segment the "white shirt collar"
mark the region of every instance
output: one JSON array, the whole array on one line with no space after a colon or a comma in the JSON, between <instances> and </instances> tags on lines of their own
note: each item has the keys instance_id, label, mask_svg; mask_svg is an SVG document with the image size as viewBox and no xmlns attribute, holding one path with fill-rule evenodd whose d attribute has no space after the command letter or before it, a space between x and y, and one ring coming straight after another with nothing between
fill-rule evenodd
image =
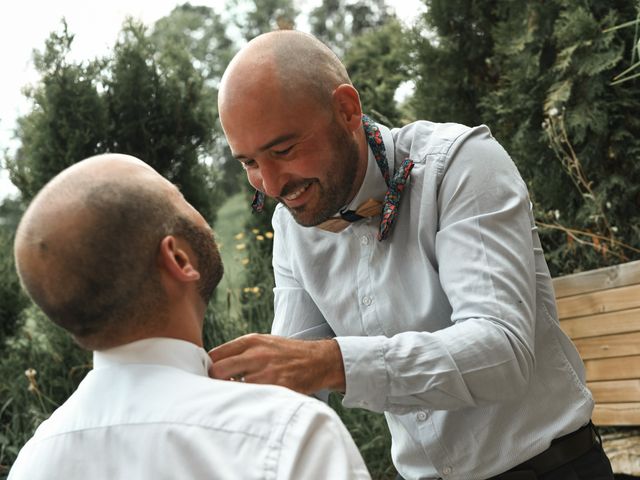
<instances>
[{"instance_id":1,"label":"white shirt collar","mask_svg":"<svg viewBox=\"0 0 640 480\"><path fill-rule=\"evenodd\" d=\"M208 371L211 361L206 351L202 348L190 342L171 338L148 338L109 349L93 352L93 359L94 369L104 368L127 364L150 364L174 367L197 375L208 376Z\"/></svg>"},{"instance_id":2,"label":"white shirt collar","mask_svg":"<svg viewBox=\"0 0 640 480\"><path fill-rule=\"evenodd\" d=\"M386 183L370 147L368 145L368 157L366 173L361 186L354 198L345 208L349 210L356 210L364 202L372 198L383 202L387 189ZM390 174L393 175L395 163L395 151L393 139L390 130L383 125L377 124L380 130L385 148Z\"/></svg>"}]
</instances>

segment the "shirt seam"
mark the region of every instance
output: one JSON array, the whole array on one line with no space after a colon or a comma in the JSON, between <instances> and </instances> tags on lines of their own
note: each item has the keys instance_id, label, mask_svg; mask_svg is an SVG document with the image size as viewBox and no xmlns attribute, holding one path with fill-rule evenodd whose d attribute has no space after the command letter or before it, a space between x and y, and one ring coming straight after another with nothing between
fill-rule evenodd
<instances>
[{"instance_id":1,"label":"shirt seam","mask_svg":"<svg viewBox=\"0 0 640 480\"><path fill-rule=\"evenodd\" d=\"M308 402L302 402L296 406L296 407L282 424L279 435L274 434L272 438L274 448L269 450L272 452L278 452L273 454L274 459L272 471L274 475L273 478L277 478L279 471L279 466L281 466L281 460L282 450L284 446L284 440L293 420L298 414L304 405L308 404ZM267 459L265 465L271 456L267 455Z\"/></svg>"},{"instance_id":2,"label":"shirt seam","mask_svg":"<svg viewBox=\"0 0 640 480\"><path fill-rule=\"evenodd\" d=\"M448 141L445 145L441 145L438 149L429 150L423 155L422 163L426 165L428 156L435 156L439 157L435 160L436 169L437 186L439 189L443 176L447 161L452 157L451 152L452 148L460 141L462 136L463 137L476 129L468 128L463 131Z\"/></svg>"},{"instance_id":3,"label":"shirt seam","mask_svg":"<svg viewBox=\"0 0 640 480\"><path fill-rule=\"evenodd\" d=\"M93 430L97 430L110 428L138 426L171 425L193 427L206 430L212 430L227 433L238 433L247 436L259 439L269 438L269 435L261 435L243 431L191 423L187 422L169 421L154 421L152 422L135 422L121 423L98 426L81 428L50 434L39 438L35 435L33 438L34 443L40 443L59 437Z\"/></svg>"}]
</instances>

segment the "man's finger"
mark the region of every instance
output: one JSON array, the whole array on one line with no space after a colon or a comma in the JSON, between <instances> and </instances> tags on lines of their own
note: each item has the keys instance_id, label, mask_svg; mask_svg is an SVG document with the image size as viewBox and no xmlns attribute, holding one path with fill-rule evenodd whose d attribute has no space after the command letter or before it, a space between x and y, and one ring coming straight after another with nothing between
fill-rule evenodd
<instances>
[{"instance_id":1,"label":"man's finger","mask_svg":"<svg viewBox=\"0 0 640 480\"><path fill-rule=\"evenodd\" d=\"M213 378L227 380L229 379L247 375L258 371L264 367L263 363L258 361L253 357L245 353L246 354L226 358L213 363L209 371L209 375Z\"/></svg>"},{"instance_id":2,"label":"man's finger","mask_svg":"<svg viewBox=\"0 0 640 480\"><path fill-rule=\"evenodd\" d=\"M212 349L208 353L214 363L225 358L236 356L241 354L251 346L261 334L249 334L237 338Z\"/></svg>"}]
</instances>

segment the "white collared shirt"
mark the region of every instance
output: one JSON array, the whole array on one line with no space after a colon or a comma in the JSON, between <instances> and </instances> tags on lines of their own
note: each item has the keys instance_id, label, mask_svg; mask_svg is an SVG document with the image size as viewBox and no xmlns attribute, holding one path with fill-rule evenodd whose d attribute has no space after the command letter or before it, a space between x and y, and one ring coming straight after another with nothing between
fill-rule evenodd
<instances>
[{"instance_id":1,"label":"white collared shirt","mask_svg":"<svg viewBox=\"0 0 640 480\"><path fill-rule=\"evenodd\" d=\"M392 171L408 156L415 162L408 185L402 195L398 217L389 238L379 243L376 238L380 217L357 221L338 234L298 225L286 209L278 205L274 214L275 316L272 333L308 339L336 335L343 356L346 379L344 405L385 412L393 438L392 457L399 472L405 479L443 479L480 480L501 473L548 448L552 439L575 430L589 421L594 402L585 385L584 367L574 346L559 327L550 275L541 249L526 186L508 155L485 127L468 128L461 125L417 122L401 129L380 128ZM387 187L370 150L364 184L348 208L353 209L370 197L382 201Z\"/></svg>"},{"instance_id":2,"label":"white collared shirt","mask_svg":"<svg viewBox=\"0 0 640 480\"><path fill-rule=\"evenodd\" d=\"M70 480L253 479L366 479L370 478L356 447L337 415L321 402L280 387L255 385L208 379L209 357L204 350L189 342L165 338L153 338L94 353L94 367L67 401L44 422L21 451L9 475L10 480L31 480L58 479Z\"/></svg>"}]
</instances>

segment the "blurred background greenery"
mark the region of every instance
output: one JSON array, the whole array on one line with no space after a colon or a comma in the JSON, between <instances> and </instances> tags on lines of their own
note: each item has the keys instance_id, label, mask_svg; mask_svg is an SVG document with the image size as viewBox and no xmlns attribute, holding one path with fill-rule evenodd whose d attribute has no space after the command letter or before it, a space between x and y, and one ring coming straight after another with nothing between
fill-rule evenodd
<instances>
[{"instance_id":1,"label":"blurred background greenery","mask_svg":"<svg viewBox=\"0 0 640 480\"><path fill-rule=\"evenodd\" d=\"M262 216L248 213L251 193L238 162L231 159L216 116L217 85L227 63L243 42L264 31L303 25L333 48L343 59L362 98L364 111L392 128L419 119L488 125L510 154L528 183L544 248L553 276L640 259L640 3L636 1L540 0L424 0L426 11L413 27L403 24L384 0L323 0L312 11L300 12L293 0L228 0L225 20L210 7L184 4L148 27L133 19L126 20L109 56L82 62L71 60L73 34L64 22L32 57L40 79L26 91L32 109L17 121L18 149L5 154L3 163L20 195L0 200L0 479L5 477L20 448L40 422L62 403L91 366L90 355L77 348L59 329L47 322L20 290L13 263L12 240L18 220L31 198L56 172L95 153L115 151L139 156L180 187L188 200L206 216L216 231L227 272L207 313L205 331L207 348L251 331L268 332L273 311L270 214L273 203ZM343 410L337 397L330 400L349 428L375 479L395 478L389 454L390 440L383 416L360 410Z\"/></svg>"}]
</instances>

